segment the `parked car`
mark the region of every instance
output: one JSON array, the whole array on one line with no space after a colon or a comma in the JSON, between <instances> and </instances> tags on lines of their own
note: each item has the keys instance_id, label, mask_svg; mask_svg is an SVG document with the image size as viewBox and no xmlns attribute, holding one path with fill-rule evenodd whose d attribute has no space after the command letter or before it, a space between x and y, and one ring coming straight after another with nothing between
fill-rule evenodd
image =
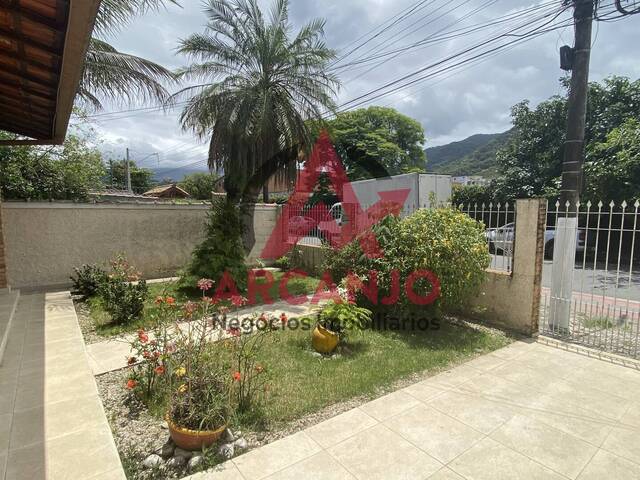
<instances>
[{"instance_id":1,"label":"parked car","mask_svg":"<svg viewBox=\"0 0 640 480\"><path fill-rule=\"evenodd\" d=\"M514 231L515 223L508 223L501 227L488 229L485 234L487 238L490 252L502 255L512 255L515 230ZM556 229L552 228L547 228L545 232L544 245L545 259L552 259L553 255ZM582 254L585 252L585 230L579 229L576 234L576 252Z\"/></svg>"}]
</instances>

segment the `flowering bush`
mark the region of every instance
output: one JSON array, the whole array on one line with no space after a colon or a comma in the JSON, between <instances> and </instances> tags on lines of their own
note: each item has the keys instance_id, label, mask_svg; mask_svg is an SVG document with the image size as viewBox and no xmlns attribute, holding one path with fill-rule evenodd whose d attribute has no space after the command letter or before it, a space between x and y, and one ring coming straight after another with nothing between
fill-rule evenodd
<instances>
[{"instance_id":1,"label":"flowering bush","mask_svg":"<svg viewBox=\"0 0 640 480\"><path fill-rule=\"evenodd\" d=\"M73 283L73 293L81 295L85 297L91 297L97 293L101 285L105 282L107 275L104 269L94 264L86 264L79 267L74 268L74 274L70 277Z\"/></svg>"},{"instance_id":2,"label":"flowering bush","mask_svg":"<svg viewBox=\"0 0 640 480\"><path fill-rule=\"evenodd\" d=\"M140 278L140 273L135 270L126 260L123 256L119 255L111 263L112 271L99 286L98 292L103 299L105 309L110 315L113 322L117 324L127 323L140 317L144 308L144 304L148 291L146 282Z\"/></svg>"}]
</instances>

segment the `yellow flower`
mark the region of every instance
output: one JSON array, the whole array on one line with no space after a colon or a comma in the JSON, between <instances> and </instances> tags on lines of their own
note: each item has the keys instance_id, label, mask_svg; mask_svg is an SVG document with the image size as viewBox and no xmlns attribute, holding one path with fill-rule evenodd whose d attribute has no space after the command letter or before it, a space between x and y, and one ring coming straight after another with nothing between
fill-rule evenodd
<instances>
[{"instance_id":1,"label":"yellow flower","mask_svg":"<svg viewBox=\"0 0 640 480\"><path fill-rule=\"evenodd\" d=\"M186 392L188 388L186 384L182 384L178 389L179 394L180 393L184 393Z\"/></svg>"},{"instance_id":2,"label":"yellow flower","mask_svg":"<svg viewBox=\"0 0 640 480\"><path fill-rule=\"evenodd\" d=\"M180 368L176 369L175 374L178 377L183 377L185 374L186 376L186 371L185 367L178 367Z\"/></svg>"}]
</instances>

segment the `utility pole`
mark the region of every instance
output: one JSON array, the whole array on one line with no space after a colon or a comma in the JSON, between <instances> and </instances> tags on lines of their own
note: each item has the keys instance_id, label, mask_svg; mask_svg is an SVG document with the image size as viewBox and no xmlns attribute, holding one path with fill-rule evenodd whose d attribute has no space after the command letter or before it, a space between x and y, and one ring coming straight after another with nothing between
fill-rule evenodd
<instances>
[{"instance_id":1,"label":"utility pole","mask_svg":"<svg viewBox=\"0 0 640 480\"><path fill-rule=\"evenodd\" d=\"M127 148L126 151L125 171L126 177L127 192L132 193L131 181L130 162L130 155L129 148Z\"/></svg>"},{"instance_id":2,"label":"utility pole","mask_svg":"<svg viewBox=\"0 0 640 480\"><path fill-rule=\"evenodd\" d=\"M568 331L573 288L573 273L576 251L576 239L578 232L578 205L582 184L582 174L585 146L586 111L587 107L589 70L591 47L592 25L594 13L594 0L571 0L574 8L575 35L574 46L570 53L570 68L572 72L568 103L567 130L564 148L561 188L554 244L553 273L549 324L553 331L560 333Z\"/></svg>"}]
</instances>

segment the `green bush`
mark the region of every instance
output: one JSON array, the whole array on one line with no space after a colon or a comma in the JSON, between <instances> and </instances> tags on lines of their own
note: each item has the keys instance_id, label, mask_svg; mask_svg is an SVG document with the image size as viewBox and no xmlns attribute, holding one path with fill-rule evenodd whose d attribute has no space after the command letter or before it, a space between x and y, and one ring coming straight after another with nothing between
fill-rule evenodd
<instances>
[{"instance_id":1,"label":"green bush","mask_svg":"<svg viewBox=\"0 0 640 480\"><path fill-rule=\"evenodd\" d=\"M214 197L208 217L206 228L206 236L203 242L195 248L190 262L181 276L180 284L181 288L193 288L199 279L209 278L219 282L224 272L228 271L238 287L242 290L246 288L247 274L247 267L245 263L245 253L242 241L243 225L239 207L223 198Z\"/></svg>"},{"instance_id":2,"label":"green bush","mask_svg":"<svg viewBox=\"0 0 640 480\"><path fill-rule=\"evenodd\" d=\"M103 298L105 311L109 314L113 323L118 324L124 324L141 317L144 307L144 303L148 294L148 289L145 280L140 279L140 274L128 263L124 257L120 255L116 259L111 262L113 271L105 279L99 286L98 293Z\"/></svg>"},{"instance_id":3,"label":"green bush","mask_svg":"<svg viewBox=\"0 0 640 480\"><path fill-rule=\"evenodd\" d=\"M107 275L104 269L94 264L85 264L81 266L74 268L74 273L70 278L73 283L73 293L86 297L90 297L96 294L101 284L105 282Z\"/></svg>"},{"instance_id":4,"label":"green bush","mask_svg":"<svg viewBox=\"0 0 640 480\"><path fill-rule=\"evenodd\" d=\"M444 208L440 209L422 209L403 219L393 216L387 216L372 228L384 255L379 258L371 258L363 253L360 242L356 239L328 258L325 266L337 283L351 272L360 277L368 277L370 271L376 270L379 290L379 299L388 296L391 291L393 270L398 270L400 279L400 298L396 304L387 306L373 305L362 292L358 293L358 304L377 311L387 310L397 314L415 310L437 316L442 309L455 309L474 295L485 278L485 269L489 266L490 260L482 224L453 209ZM405 281L410 274L418 270L429 270L438 277L441 289L440 297L429 307L415 305L409 301L405 292ZM420 278L414 285L414 292L425 296L431 289L430 282Z\"/></svg>"},{"instance_id":5,"label":"green bush","mask_svg":"<svg viewBox=\"0 0 640 480\"><path fill-rule=\"evenodd\" d=\"M318 323L327 329L344 337L348 331L355 330L362 330L368 326L371 322L372 311L348 302L338 303L330 301L323 307L318 316Z\"/></svg>"}]
</instances>

